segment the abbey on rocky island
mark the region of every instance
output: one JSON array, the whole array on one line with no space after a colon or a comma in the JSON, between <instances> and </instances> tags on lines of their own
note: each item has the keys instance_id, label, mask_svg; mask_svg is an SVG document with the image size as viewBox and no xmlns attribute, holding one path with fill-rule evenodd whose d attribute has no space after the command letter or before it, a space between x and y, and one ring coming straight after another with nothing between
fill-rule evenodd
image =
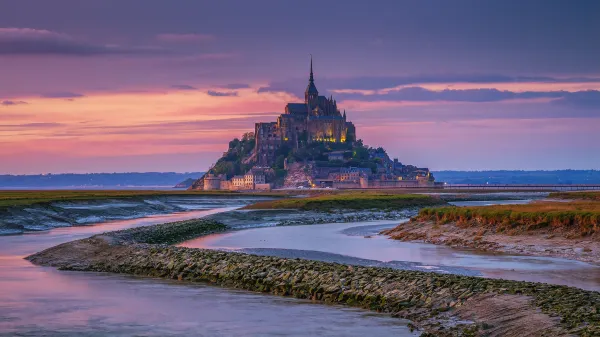
<instances>
[{"instance_id":1,"label":"abbey on rocky island","mask_svg":"<svg viewBox=\"0 0 600 337\"><path fill-rule=\"evenodd\" d=\"M276 122L255 123L256 157L258 165L270 165L275 159L276 153L281 146L286 144L291 148L298 148L300 143L323 142L342 143L346 142L353 143L356 139L356 132L354 123L347 121L346 111L341 112L337 106L337 102L331 97L320 96L314 82L313 63L311 57L309 81L305 91L305 99L303 103L288 103L285 108L285 112L278 117Z\"/></svg>"},{"instance_id":2,"label":"abbey on rocky island","mask_svg":"<svg viewBox=\"0 0 600 337\"><path fill-rule=\"evenodd\" d=\"M193 183L191 189L218 190L268 190L272 188L294 188L315 187L348 189L353 188L386 188L431 187L436 185L434 177L428 169L402 164L397 158L391 159L383 148L373 148L365 145L357 138L355 125L347 119L346 112L339 109L336 100L331 97L320 96L315 84L313 70L313 63L311 57L309 80L305 92L303 103L286 103L285 112L279 116L275 122L256 122L254 132L245 133L241 139L236 138L229 142L229 148L204 176Z\"/></svg>"}]
</instances>

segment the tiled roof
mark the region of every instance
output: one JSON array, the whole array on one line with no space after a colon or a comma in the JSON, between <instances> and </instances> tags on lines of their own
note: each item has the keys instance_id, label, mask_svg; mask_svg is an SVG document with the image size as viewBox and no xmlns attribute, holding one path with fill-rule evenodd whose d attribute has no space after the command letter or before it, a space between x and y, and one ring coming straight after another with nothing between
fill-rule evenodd
<instances>
[{"instance_id":1,"label":"tiled roof","mask_svg":"<svg viewBox=\"0 0 600 337\"><path fill-rule=\"evenodd\" d=\"M292 114L302 114L307 113L307 107L305 103L288 103L287 106L287 111Z\"/></svg>"}]
</instances>

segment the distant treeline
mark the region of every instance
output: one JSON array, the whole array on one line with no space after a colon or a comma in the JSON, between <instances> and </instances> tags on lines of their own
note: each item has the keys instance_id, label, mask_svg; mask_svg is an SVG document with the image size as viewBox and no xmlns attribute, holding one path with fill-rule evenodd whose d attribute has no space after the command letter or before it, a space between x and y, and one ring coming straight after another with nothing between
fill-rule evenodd
<instances>
[{"instance_id":1,"label":"distant treeline","mask_svg":"<svg viewBox=\"0 0 600 337\"><path fill-rule=\"evenodd\" d=\"M444 182L451 184L600 184L600 170L564 170L542 171L499 170L497 171L437 171L433 173L437 181Z\"/></svg>"},{"instance_id":2,"label":"distant treeline","mask_svg":"<svg viewBox=\"0 0 600 337\"><path fill-rule=\"evenodd\" d=\"M0 187L5 188L39 188L62 187L96 187L143 186L166 186L171 187L187 179L196 179L204 174L201 172L177 173L173 172L146 172L142 173L101 173L79 174L58 174L36 175L0 175Z\"/></svg>"}]
</instances>

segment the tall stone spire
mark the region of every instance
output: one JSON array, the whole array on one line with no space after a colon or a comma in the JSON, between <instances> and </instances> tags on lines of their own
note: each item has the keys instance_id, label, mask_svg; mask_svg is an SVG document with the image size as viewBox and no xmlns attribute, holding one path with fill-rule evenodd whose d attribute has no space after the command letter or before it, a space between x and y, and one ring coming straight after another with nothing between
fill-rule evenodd
<instances>
[{"instance_id":1,"label":"tall stone spire","mask_svg":"<svg viewBox=\"0 0 600 337\"><path fill-rule=\"evenodd\" d=\"M314 84L313 69L313 65L312 54L311 56L310 67L310 71L309 82Z\"/></svg>"},{"instance_id":2,"label":"tall stone spire","mask_svg":"<svg viewBox=\"0 0 600 337\"><path fill-rule=\"evenodd\" d=\"M318 98L318 91L314 83L313 68L312 56L311 54L310 74L309 79L309 83L306 89L305 94L305 103L308 104L309 108L311 108L315 106Z\"/></svg>"}]
</instances>

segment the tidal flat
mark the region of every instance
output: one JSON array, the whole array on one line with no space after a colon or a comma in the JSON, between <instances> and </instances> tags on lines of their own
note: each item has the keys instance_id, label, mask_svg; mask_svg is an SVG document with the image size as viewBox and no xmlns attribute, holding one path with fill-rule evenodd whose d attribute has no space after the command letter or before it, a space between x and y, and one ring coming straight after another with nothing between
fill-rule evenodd
<instances>
[{"instance_id":1,"label":"tidal flat","mask_svg":"<svg viewBox=\"0 0 600 337\"><path fill-rule=\"evenodd\" d=\"M205 283L192 283L166 279L142 277L127 274L62 271L55 268L35 266L23 258L38 251L63 243L115 230L199 218L215 213L229 211L231 207L167 214L127 220L120 220L93 225L58 228L47 231L0 237L0 337L25 336L66 336L81 337L116 336L120 337L139 336L157 337L210 336L280 337L283 330L288 337L319 336L345 336L360 337L365 335L410 337L418 334L411 333L405 320L352 307L335 305L322 305L308 300L275 296L238 289L219 287Z\"/></svg>"},{"instance_id":2,"label":"tidal flat","mask_svg":"<svg viewBox=\"0 0 600 337\"><path fill-rule=\"evenodd\" d=\"M523 282L383 268L355 266L334 263L178 247L167 245L204 231L208 234L227 229L225 225L209 220L194 220L106 233L59 245L28 257L35 264L57 267L62 270L93 271L111 272L172 279L189 282L207 282L224 286L280 295L359 307L387 313L410 320L410 326L422 329L424 333L438 336L475 335L485 331L489 335L522 336L524 332L536 335L557 336L572 334L591 336L600 333L600 293L569 287L530 282Z\"/></svg>"},{"instance_id":3,"label":"tidal flat","mask_svg":"<svg viewBox=\"0 0 600 337\"><path fill-rule=\"evenodd\" d=\"M456 247L465 247L488 251L535 256L557 257L598 264L600 259L600 193L596 192L551 193L550 198L561 198L565 200L543 201L517 205L502 205L467 207L454 207L424 208L409 222L382 232L395 240L425 242Z\"/></svg>"},{"instance_id":4,"label":"tidal flat","mask_svg":"<svg viewBox=\"0 0 600 337\"><path fill-rule=\"evenodd\" d=\"M230 203L231 197L205 199L203 209L221 208L203 212L206 219L171 223L120 232L106 232L87 239L77 236L54 243L69 242L32 255L31 259L37 264L58 266L59 270L52 268L19 266L25 270L60 276L67 281L81 277L101 283L107 276L119 286L121 278L133 277L142 285L163 279L167 282L162 292L169 295L177 284L193 293L197 287L205 287L209 293L239 291L238 312L250 307L255 299L243 291L284 296L264 296L264 312L271 310L270 302L280 297L283 304L274 311L293 312L297 307L292 300L316 304L320 317L328 317L339 312L339 322L343 322L352 315L347 308L359 308L390 314L398 318L382 315L372 319L354 316L355 326L353 330L338 331L338 335L364 335L366 326L373 334L411 336L415 334L442 336L485 334L503 336L520 336L525 327L536 327L531 333L551 336L572 334L588 336L596 334L597 317L587 315L600 310L591 303L597 302L597 292L582 290L596 287L576 279L584 272L588 278L590 270L582 267L569 273L569 282L545 278L544 282L576 285L580 289L534 282L519 282L496 279L508 275L503 271L490 280L472 276L473 269L461 270L478 260L496 265L505 257L474 256L470 251L460 255L470 258L459 266L448 266L456 252L447 254L438 251L439 261L412 262L398 255L398 261L381 262L391 253L389 245L410 245L411 256L426 257L432 249L445 248L432 245L419 249L418 244L398 242L376 234L383 229L393 227L403 219L418 215L419 207L315 210L293 209L266 209L240 210L236 208L258 200L256 196L236 196L248 201ZM258 241L254 248L219 252L219 243L204 249L172 246L196 241L195 238L246 237L254 233ZM64 228L31 235L4 237L16 242L52 237L56 232L81 232L96 233L111 229L111 222L96 226ZM486 194L485 203L523 203L538 196L518 194ZM255 330L244 320L238 320L246 335L277 335L277 331L291 331L285 322L269 323L273 331ZM447 207L446 200L453 204L480 203L478 194L451 200L457 197L443 194L437 207ZM566 303L572 298L585 310L582 321L577 321L564 312L579 309L568 304L553 302L550 296ZM70 205L72 209L101 208L106 207L87 202ZM27 255L53 245L31 246L19 254ZM10 326L16 331L34 331L6 320L1 326ZM548 268L567 268L579 267L548 260ZM0 318L17 319L18 312L3 313L3 306L0 300ZM314 237L332 231L338 235L324 241ZM161 331L168 335L179 335L171 327L163 326ZM371 254L380 253L381 257L356 257L360 251ZM174 305L194 306L194 303L182 303L175 294ZM113 323L103 326L117 332L123 330ZM190 333L206 330L204 325L191 327ZM183 212L171 214L180 218L193 218ZM518 260L518 265L530 265L533 261ZM311 227L290 225L329 223ZM340 250L342 242L347 242L349 251ZM298 311L298 320L309 317ZM538 277L548 271L537 268ZM337 306L320 306L315 303L329 303ZM281 243L271 247L266 240ZM386 322L376 328L372 322ZM116 229L125 221L115 221ZM381 224L365 221L379 219ZM94 331L82 327L79 332ZM303 250L302 242L311 244ZM288 246L289 239L298 245ZM179 318L169 317L171 321L178 322ZM220 320L214 316L208 323ZM303 322L308 329L313 325ZM141 325L145 320L136 318ZM7 261L17 262L9 256ZM152 220L148 223L165 223ZM344 194L337 191L328 194Z\"/></svg>"},{"instance_id":5,"label":"tidal flat","mask_svg":"<svg viewBox=\"0 0 600 337\"><path fill-rule=\"evenodd\" d=\"M115 191L107 190L98 191L84 190L65 190L49 191L0 191L0 235L11 235L50 230L56 228L79 226L85 226L118 220L134 219L165 214L170 214L212 209L222 207L239 207L262 200L269 200L273 196L235 193L214 193L178 191L147 191L119 190Z\"/></svg>"}]
</instances>

